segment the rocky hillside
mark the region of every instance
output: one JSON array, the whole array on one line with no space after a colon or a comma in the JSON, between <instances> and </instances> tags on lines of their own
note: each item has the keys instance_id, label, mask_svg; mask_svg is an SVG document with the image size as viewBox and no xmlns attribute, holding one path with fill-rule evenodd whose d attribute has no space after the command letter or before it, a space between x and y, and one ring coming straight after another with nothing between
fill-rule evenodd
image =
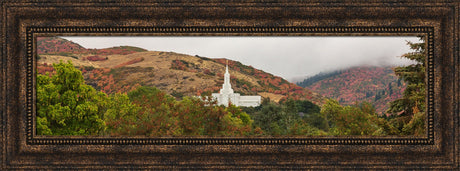
<instances>
[{"instance_id":1,"label":"rocky hillside","mask_svg":"<svg viewBox=\"0 0 460 171\"><path fill-rule=\"evenodd\" d=\"M382 115L388 107L388 103L402 97L405 86L404 81L399 80L395 74L392 67L355 67L349 69L330 72L328 73L322 73L304 80L303 82L299 82L298 85L303 86L324 96L338 100L342 104L348 105L353 104L356 102L365 101L373 103L378 113Z\"/></svg>"},{"instance_id":2,"label":"rocky hillside","mask_svg":"<svg viewBox=\"0 0 460 171\"><path fill-rule=\"evenodd\" d=\"M188 55L171 52L153 51L147 51L140 48L127 46L104 49L86 49L77 44L61 38L52 37L48 38L39 38L37 45L37 50L39 58L38 63L38 73L54 72L51 64L69 60L83 72L86 82L96 88L107 93L127 92L139 86L154 86L178 98L185 96L205 95L218 92L223 82L223 76L225 69L226 59L219 59ZM307 99L319 104L322 99L320 95L316 94L309 90L288 82L280 77L270 74L258 69L242 64L237 61L228 60L229 70L231 76L232 86L235 91L244 95L260 95L265 98L269 98L274 101L278 101L285 98L303 99Z\"/></svg>"}]
</instances>

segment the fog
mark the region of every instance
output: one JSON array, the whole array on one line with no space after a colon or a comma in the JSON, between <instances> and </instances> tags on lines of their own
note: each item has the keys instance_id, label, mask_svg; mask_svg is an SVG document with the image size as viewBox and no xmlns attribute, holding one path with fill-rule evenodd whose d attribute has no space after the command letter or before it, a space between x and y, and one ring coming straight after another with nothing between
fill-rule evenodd
<instances>
[{"instance_id":1,"label":"fog","mask_svg":"<svg viewBox=\"0 0 460 171\"><path fill-rule=\"evenodd\" d=\"M250 65L256 68L284 78L291 81L295 79L303 78L314 75L320 72L324 72L352 67L365 65L370 66L393 66L406 65L412 63L409 60L400 58L401 55L410 51L407 41L416 42L421 41L416 37L331 37L87 37L79 36L77 37L61 37L79 44L86 48L106 48L116 46L134 46L153 51L161 51L174 52L191 55L197 55L212 58L225 58L238 61L246 65Z\"/></svg>"}]
</instances>

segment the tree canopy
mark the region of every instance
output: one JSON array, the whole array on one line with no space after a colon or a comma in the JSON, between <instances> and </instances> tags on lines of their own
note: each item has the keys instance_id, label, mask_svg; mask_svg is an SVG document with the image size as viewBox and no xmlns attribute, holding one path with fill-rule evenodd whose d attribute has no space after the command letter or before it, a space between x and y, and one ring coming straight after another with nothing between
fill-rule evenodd
<instances>
[{"instance_id":1,"label":"tree canopy","mask_svg":"<svg viewBox=\"0 0 460 171\"><path fill-rule=\"evenodd\" d=\"M42 135L97 135L102 132L105 128L103 117L105 109L107 98L106 94L97 91L92 87L85 84L81 71L75 68L71 61L64 63L52 64L57 73L51 76L38 74L37 78L37 134Z\"/></svg>"}]
</instances>

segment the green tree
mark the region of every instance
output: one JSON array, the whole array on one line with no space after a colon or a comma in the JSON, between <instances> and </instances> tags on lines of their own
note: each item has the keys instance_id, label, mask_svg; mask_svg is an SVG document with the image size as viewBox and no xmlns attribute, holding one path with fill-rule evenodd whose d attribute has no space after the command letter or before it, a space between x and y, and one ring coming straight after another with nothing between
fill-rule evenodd
<instances>
[{"instance_id":1,"label":"green tree","mask_svg":"<svg viewBox=\"0 0 460 171\"><path fill-rule=\"evenodd\" d=\"M319 129L310 123L308 119L302 119L300 115L302 113L307 116L311 121L316 119L321 120L312 115L319 114L320 108L309 101L299 100L295 100L288 98L278 104L273 102L268 101L264 101L260 107L255 108L247 111L256 111L250 114L253 120L256 127L260 127L263 131L265 135L275 136L292 135L324 135L327 133L325 131ZM324 118L321 119L323 120L318 122L325 122ZM317 125L325 124L321 123Z\"/></svg>"},{"instance_id":2,"label":"green tree","mask_svg":"<svg viewBox=\"0 0 460 171\"><path fill-rule=\"evenodd\" d=\"M297 110L306 114L308 114L319 113L321 109L320 108L319 106L315 104L310 101L306 100L296 100L295 102Z\"/></svg>"},{"instance_id":3,"label":"green tree","mask_svg":"<svg viewBox=\"0 0 460 171\"><path fill-rule=\"evenodd\" d=\"M408 44L414 52L407 53L401 56L416 62L413 64L402 67L398 67L394 69L395 73L399 78L407 83L407 86L404 92L403 97L392 102L390 102L390 107L386 112L393 115L401 115L401 117L405 117L408 119L402 119L396 118L391 121L395 127L399 129L403 135L423 135L425 132L425 118L426 120L425 111L425 72L426 64L425 60L426 56L426 44L423 40L423 36L419 38L424 42L418 43L408 42Z\"/></svg>"},{"instance_id":4,"label":"green tree","mask_svg":"<svg viewBox=\"0 0 460 171\"><path fill-rule=\"evenodd\" d=\"M335 124L336 122L336 116L338 116L343 109L343 106L340 105L339 102L338 102L334 100L328 99L321 109L321 113L326 120L327 121L325 127L328 132L329 130L329 129L336 126Z\"/></svg>"},{"instance_id":5,"label":"green tree","mask_svg":"<svg viewBox=\"0 0 460 171\"><path fill-rule=\"evenodd\" d=\"M374 109L370 103L364 102L360 104L356 104L351 106L341 106L337 101L329 99L323 107L321 112L327 119L327 124L329 128L329 133L332 135L381 135L385 134L379 125L380 124L378 119Z\"/></svg>"},{"instance_id":6,"label":"green tree","mask_svg":"<svg viewBox=\"0 0 460 171\"><path fill-rule=\"evenodd\" d=\"M255 130L261 128L253 127L253 122L255 122L251 119L249 115L240 108L234 105L230 105L230 106L225 108L226 113L228 114L224 115L222 123L223 127L223 134L221 135L239 136L243 136L256 135L260 133Z\"/></svg>"},{"instance_id":7,"label":"green tree","mask_svg":"<svg viewBox=\"0 0 460 171\"><path fill-rule=\"evenodd\" d=\"M281 106L281 118L278 123L279 123L279 125L282 129L282 134L284 135L288 134L288 130L291 130L295 124L295 123L299 123L301 120L299 113L297 104L295 100L291 99L288 99L282 103Z\"/></svg>"},{"instance_id":8,"label":"green tree","mask_svg":"<svg viewBox=\"0 0 460 171\"><path fill-rule=\"evenodd\" d=\"M327 131L328 129L327 125L327 121L324 115L323 115L319 112L317 113L307 113L303 118L304 121L313 127L315 127L324 131Z\"/></svg>"},{"instance_id":9,"label":"green tree","mask_svg":"<svg viewBox=\"0 0 460 171\"><path fill-rule=\"evenodd\" d=\"M296 122L289 130L289 134L287 135L302 136L313 136L328 135L328 133L323 130L319 129L316 127L310 125L309 123L305 122Z\"/></svg>"},{"instance_id":10,"label":"green tree","mask_svg":"<svg viewBox=\"0 0 460 171\"><path fill-rule=\"evenodd\" d=\"M275 104L276 103L269 102L265 102L267 103L263 105L261 109L253 114L254 124L261 128L264 132L265 135L281 135L282 131L278 122L282 119L281 110L282 110L280 106Z\"/></svg>"},{"instance_id":11,"label":"green tree","mask_svg":"<svg viewBox=\"0 0 460 171\"><path fill-rule=\"evenodd\" d=\"M135 123L138 119L137 114L142 108L132 103L127 94L116 93L111 95L109 100L107 104L107 109L104 115L104 120L106 124L107 128L106 130L106 134L111 135L115 134L124 130L128 130L133 128L136 126L133 124L119 124L122 122Z\"/></svg>"},{"instance_id":12,"label":"green tree","mask_svg":"<svg viewBox=\"0 0 460 171\"><path fill-rule=\"evenodd\" d=\"M36 122L38 135L97 135L101 133L105 130L104 113L106 109L107 98L106 94L97 91L90 86L85 84L81 71L75 68L70 60L65 64L62 61L58 64L52 64L57 73L52 76L37 74L37 118Z\"/></svg>"},{"instance_id":13,"label":"green tree","mask_svg":"<svg viewBox=\"0 0 460 171\"><path fill-rule=\"evenodd\" d=\"M296 107L298 112L303 114L303 115L302 119L312 127L316 127L317 128L325 131L326 130L326 124L327 120L320 113L321 108L310 101L306 100L296 100L295 103L296 103Z\"/></svg>"}]
</instances>

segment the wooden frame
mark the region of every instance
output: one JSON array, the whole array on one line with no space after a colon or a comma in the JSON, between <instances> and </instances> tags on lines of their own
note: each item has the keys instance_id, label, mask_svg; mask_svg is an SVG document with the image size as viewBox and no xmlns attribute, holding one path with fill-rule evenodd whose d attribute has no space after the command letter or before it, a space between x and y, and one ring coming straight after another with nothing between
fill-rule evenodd
<instances>
[{"instance_id":1,"label":"wooden frame","mask_svg":"<svg viewBox=\"0 0 460 171\"><path fill-rule=\"evenodd\" d=\"M459 23L460 1L389 1L382 3L375 1L306 1L225 1L218 0L198 1L124 1L118 0L93 3L87 0L37 2L24 0L14 1L0 2L2 8L1 33L1 102L1 169L63 169L67 168L80 169L182 169L204 168L213 169L227 168L242 169L335 169L339 168L346 169L459 169L459 94ZM426 35L428 44L427 77L427 121L428 129L427 136L422 138L402 137L374 138L368 137L314 138L149 138L142 137L116 138L81 137L37 137L33 131L35 110L34 69L35 65L34 38L40 35L175 35L216 35L311 36L349 35L356 36L385 35Z\"/></svg>"}]
</instances>

